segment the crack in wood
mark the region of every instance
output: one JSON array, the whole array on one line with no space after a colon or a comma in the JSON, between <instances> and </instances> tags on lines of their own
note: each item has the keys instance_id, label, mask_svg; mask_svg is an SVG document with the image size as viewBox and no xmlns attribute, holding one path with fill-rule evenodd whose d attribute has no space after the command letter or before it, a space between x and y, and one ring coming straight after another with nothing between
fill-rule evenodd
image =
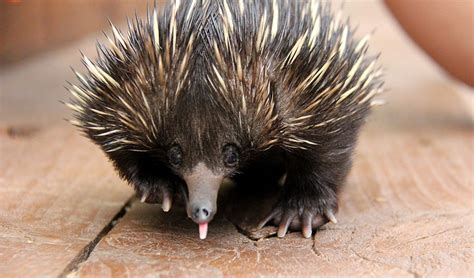
<instances>
[{"instance_id":1,"label":"crack in wood","mask_svg":"<svg viewBox=\"0 0 474 278\"><path fill-rule=\"evenodd\" d=\"M311 250L314 255L320 259L321 259L326 262L330 264L331 263L329 258L327 255L320 251L320 250L317 246L317 242L318 242L316 238L316 234L315 233L312 237L312 243Z\"/></svg>"},{"instance_id":2,"label":"crack in wood","mask_svg":"<svg viewBox=\"0 0 474 278\"><path fill-rule=\"evenodd\" d=\"M93 251L101 240L103 238L110 232L125 215L132 205L138 199L134 196L130 197L115 216L111 220L100 232L95 238L91 241L71 260L59 276L61 278L69 277L69 276L77 271L80 267L80 265L87 261Z\"/></svg>"},{"instance_id":3,"label":"crack in wood","mask_svg":"<svg viewBox=\"0 0 474 278\"><path fill-rule=\"evenodd\" d=\"M423 236L419 237L416 238L405 242L402 242L393 247L394 248L396 248L402 245L404 245L417 241L429 238L452 231L457 230L463 228L462 226L459 226L452 228L441 231L436 233Z\"/></svg>"},{"instance_id":4,"label":"crack in wood","mask_svg":"<svg viewBox=\"0 0 474 278\"><path fill-rule=\"evenodd\" d=\"M421 275L415 271L414 271L412 267L409 268L411 269L406 269L400 266L391 264L384 262L372 259L361 254L360 254L352 248L349 248L353 253L354 254L361 259L374 264L382 265L398 269L402 271L412 275L416 278L421 277Z\"/></svg>"},{"instance_id":5,"label":"crack in wood","mask_svg":"<svg viewBox=\"0 0 474 278\"><path fill-rule=\"evenodd\" d=\"M311 249L314 254L319 257L323 256L323 255L316 246L316 240L314 236L313 239L312 247Z\"/></svg>"}]
</instances>

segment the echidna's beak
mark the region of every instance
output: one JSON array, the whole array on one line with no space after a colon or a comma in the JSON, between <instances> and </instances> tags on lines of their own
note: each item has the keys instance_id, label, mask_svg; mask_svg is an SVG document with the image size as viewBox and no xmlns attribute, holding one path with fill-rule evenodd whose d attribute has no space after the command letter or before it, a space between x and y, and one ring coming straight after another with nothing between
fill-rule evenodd
<instances>
[{"instance_id":1,"label":"echidna's beak","mask_svg":"<svg viewBox=\"0 0 474 278\"><path fill-rule=\"evenodd\" d=\"M217 210L217 197L220 186L223 180L223 176L213 173L204 163L200 163L195 166L190 173L184 176L184 179L187 185L188 191L187 216L199 225L200 238L202 239L206 238L208 224L213 218Z\"/></svg>"}]
</instances>

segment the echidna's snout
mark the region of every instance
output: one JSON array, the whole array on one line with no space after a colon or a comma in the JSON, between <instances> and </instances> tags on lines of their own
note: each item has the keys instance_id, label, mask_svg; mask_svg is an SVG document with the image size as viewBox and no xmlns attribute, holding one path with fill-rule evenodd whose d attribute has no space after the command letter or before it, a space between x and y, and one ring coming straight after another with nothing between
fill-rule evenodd
<instances>
[{"instance_id":1,"label":"echidna's snout","mask_svg":"<svg viewBox=\"0 0 474 278\"><path fill-rule=\"evenodd\" d=\"M200 225L200 230L205 226L205 231L201 232L201 237L205 237L205 233L207 233L207 225L213 218L217 210L217 198L219 189L223 179L223 175L216 174L209 169L204 163L198 163L188 174L184 175L184 179L187 185L188 191L187 214L193 221Z\"/></svg>"},{"instance_id":2,"label":"echidna's snout","mask_svg":"<svg viewBox=\"0 0 474 278\"><path fill-rule=\"evenodd\" d=\"M215 213L215 208L210 204L195 204L190 206L191 215L190 216L191 219L198 224L207 223L211 221Z\"/></svg>"}]
</instances>

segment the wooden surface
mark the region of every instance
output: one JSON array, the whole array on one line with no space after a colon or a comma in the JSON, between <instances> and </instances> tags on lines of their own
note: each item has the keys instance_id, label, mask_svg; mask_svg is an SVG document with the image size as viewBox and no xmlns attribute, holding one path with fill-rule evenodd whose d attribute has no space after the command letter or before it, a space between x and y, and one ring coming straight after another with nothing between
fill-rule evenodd
<instances>
[{"instance_id":1,"label":"wooden surface","mask_svg":"<svg viewBox=\"0 0 474 278\"><path fill-rule=\"evenodd\" d=\"M380 50L386 70L388 92L384 97L388 103L373 114L361 136L355 157L355 164L340 200L339 225L329 224L315 234L312 239L303 239L299 233L291 233L284 239L275 238L272 226L257 232L252 229L254 223L272 204L276 191L263 202L261 194L247 194L229 186L221 193L219 215L211 224L208 239L199 241L196 225L186 218L182 208L174 207L169 215L162 213L159 206L145 205L132 198L133 193L116 175L102 153L62 120L69 113L56 101L66 97L63 87L64 79L73 79L67 67L79 65L78 47L92 54L94 38L83 40L73 47L57 51L1 70L0 119L0 277L60 276L81 277L92 276L125 277L192 275L205 276L240 275L257 276L261 275L406 276L473 276L473 187L474 149L473 95L445 76L407 39L378 1L346 2L345 10L358 25L360 33L370 32L376 25L377 30L372 40L372 49Z\"/></svg>"},{"instance_id":2,"label":"wooden surface","mask_svg":"<svg viewBox=\"0 0 474 278\"><path fill-rule=\"evenodd\" d=\"M47 128L35 130L27 128L19 129L4 127L0 132L1 173L0 182L0 256L0 272L8 276L22 277L52 275L60 274L66 267L99 233L123 207L131 192L115 175L102 154L96 151L92 145L67 128Z\"/></svg>"}]
</instances>

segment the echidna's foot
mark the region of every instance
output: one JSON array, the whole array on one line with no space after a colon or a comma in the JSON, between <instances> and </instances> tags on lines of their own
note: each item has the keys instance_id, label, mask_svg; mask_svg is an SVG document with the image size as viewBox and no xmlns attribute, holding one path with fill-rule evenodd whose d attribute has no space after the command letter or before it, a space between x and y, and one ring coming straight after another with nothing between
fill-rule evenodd
<instances>
[{"instance_id":1,"label":"echidna's foot","mask_svg":"<svg viewBox=\"0 0 474 278\"><path fill-rule=\"evenodd\" d=\"M164 183L160 183L152 186L142 186L137 189L137 193L140 198L140 201L145 203L162 203L162 208L164 212L168 212L171 208L175 194L175 191L173 187Z\"/></svg>"},{"instance_id":2,"label":"echidna's foot","mask_svg":"<svg viewBox=\"0 0 474 278\"><path fill-rule=\"evenodd\" d=\"M281 238L284 237L289 229L294 230L301 230L304 237L306 238L310 238L314 229L318 229L325 224L330 221L334 223L337 223L334 213L335 209L327 207L321 207L321 205L312 206L302 205L292 206L287 202L280 201L267 216L262 220L258 226L259 229L264 227L267 223L271 222L278 227L277 236Z\"/></svg>"}]
</instances>

